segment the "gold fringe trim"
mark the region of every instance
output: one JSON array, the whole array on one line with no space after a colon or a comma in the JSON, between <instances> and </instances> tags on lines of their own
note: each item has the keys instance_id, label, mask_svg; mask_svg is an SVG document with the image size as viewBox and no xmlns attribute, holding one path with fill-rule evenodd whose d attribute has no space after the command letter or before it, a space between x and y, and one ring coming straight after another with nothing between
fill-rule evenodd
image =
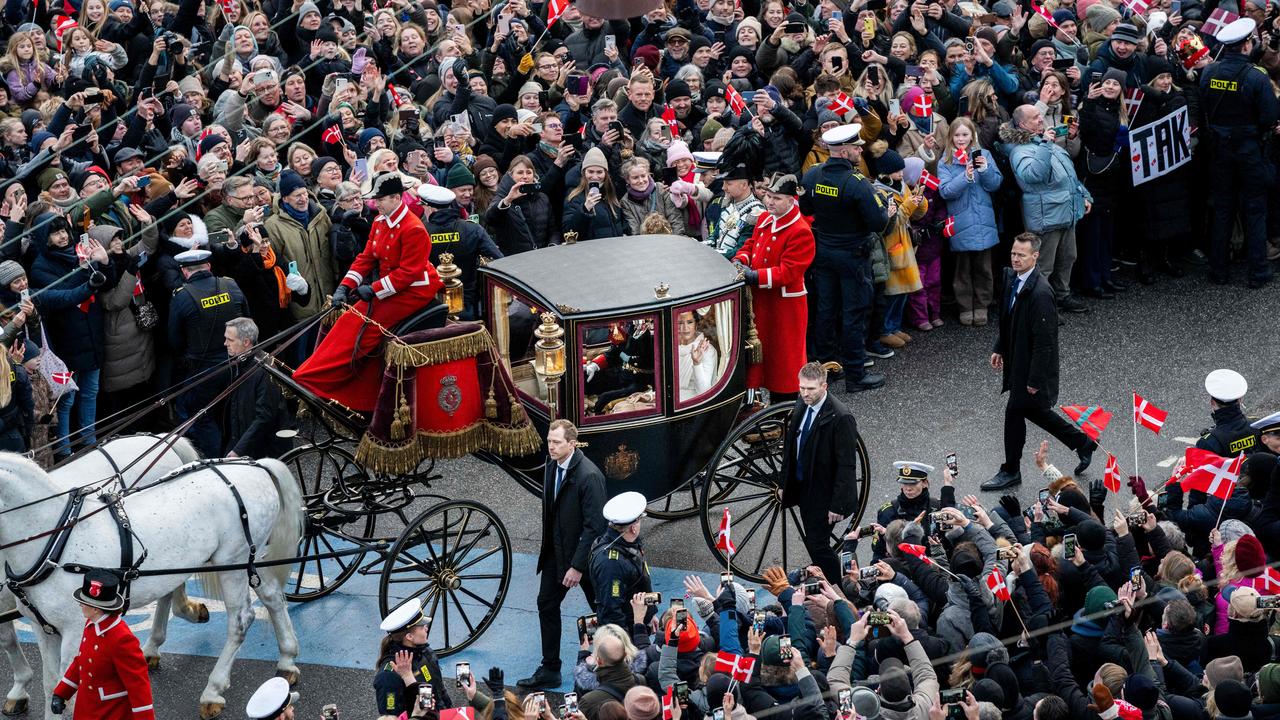
<instances>
[{"instance_id":1,"label":"gold fringe trim","mask_svg":"<svg viewBox=\"0 0 1280 720\"><path fill-rule=\"evenodd\" d=\"M440 364L457 360L474 357L490 349L491 341L486 331L481 327L475 331L464 335L425 343L409 344L394 339L386 345L385 360L388 365L403 367L421 367Z\"/></svg>"},{"instance_id":2,"label":"gold fringe trim","mask_svg":"<svg viewBox=\"0 0 1280 720\"><path fill-rule=\"evenodd\" d=\"M366 432L356 450L356 460L366 468L375 472L391 474L404 474L414 471L425 457L444 459L458 458L479 450L488 450L500 455L515 457L530 455L541 450L541 438L532 424L512 427L483 422L479 422L468 428L455 432L430 434L420 431L403 444L392 444L381 442Z\"/></svg>"}]
</instances>

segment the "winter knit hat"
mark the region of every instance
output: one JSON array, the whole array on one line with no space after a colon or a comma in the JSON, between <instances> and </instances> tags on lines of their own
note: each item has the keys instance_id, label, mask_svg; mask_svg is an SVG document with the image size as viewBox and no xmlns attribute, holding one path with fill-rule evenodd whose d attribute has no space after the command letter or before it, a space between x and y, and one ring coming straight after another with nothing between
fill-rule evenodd
<instances>
[{"instance_id":1,"label":"winter knit hat","mask_svg":"<svg viewBox=\"0 0 1280 720\"><path fill-rule=\"evenodd\" d=\"M1117 600L1117 596L1114 590L1104 585L1099 585L1090 589L1086 595L1085 602L1083 608L1083 614L1087 617L1095 617L1107 612L1106 604Z\"/></svg>"},{"instance_id":2,"label":"winter knit hat","mask_svg":"<svg viewBox=\"0 0 1280 720\"><path fill-rule=\"evenodd\" d=\"M169 111L168 118L171 126L177 128L188 119L193 116L198 116L198 112L192 105L185 103L177 103Z\"/></svg>"},{"instance_id":3,"label":"winter knit hat","mask_svg":"<svg viewBox=\"0 0 1280 720\"><path fill-rule=\"evenodd\" d=\"M902 661L897 658L886 658L879 663L879 682L878 694L886 701L893 703L899 702L909 697L912 691L911 679L904 667Z\"/></svg>"},{"instance_id":4,"label":"winter knit hat","mask_svg":"<svg viewBox=\"0 0 1280 720\"><path fill-rule=\"evenodd\" d=\"M642 61L649 70L656 73L659 71L659 67L661 60L661 52L656 46L650 45L643 45L635 50L633 59L633 63L637 61Z\"/></svg>"},{"instance_id":5,"label":"winter knit hat","mask_svg":"<svg viewBox=\"0 0 1280 720\"><path fill-rule=\"evenodd\" d=\"M974 635L968 643L967 650L973 669L973 675L983 675L987 667L999 663L1007 663L1009 658L1006 648L995 636L989 633L981 632Z\"/></svg>"},{"instance_id":6,"label":"winter knit hat","mask_svg":"<svg viewBox=\"0 0 1280 720\"><path fill-rule=\"evenodd\" d=\"M683 159L693 161L693 156L688 147L683 141L675 139L667 149L666 154L666 167L673 167L676 161Z\"/></svg>"},{"instance_id":7,"label":"winter knit hat","mask_svg":"<svg viewBox=\"0 0 1280 720\"><path fill-rule=\"evenodd\" d=\"M338 161L334 158L330 156L320 156L313 161L310 169L312 178L318 178L323 170L329 165L339 165Z\"/></svg>"},{"instance_id":8,"label":"winter knit hat","mask_svg":"<svg viewBox=\"0 0 1280 720\"><path fill-rule=\"evenodd\" d=\"M1224 544L1230 542L1234 541L1245 535L1254 535L1254 531L1243 521L1236 519L1223 520L1219 528Z\"/></svg>"},{"instance_id":9,"label":"winter knit hat","mask_svg":"<svg viewBox=\"0 0 1280 720\"><path fill-rule=\"evenodd\" d=\"M1248 688L1241 681L1233 680L1227 680L1213 689L1213 699L1218 711L1217 720L1238 720L1251 717L1252 695Z\"/></svg>"},{"instance_id":10,"label":"winter knit hat","mask_svg":"<svg viewBox=\"0 0 1280 720\"><path fill-rule=\"evenodd\" d=\"M1081 548L1085 551L1099 552L1104 548L1106 540L1106 533L1102 525L1095 520L1090 519L1077 524L1075 531Z\"/></svg>"},{"instance_id":11,"label":"winter knit hat","mask_svg":"<svg viewBox=\"0 0 1280 720\"><path fill-rule=\"evenodd\" d=\"M1261 699L1263 703L1275 703L1280 702L1280 663L1269 663L1261 668L1256 675Z\"/></svg>"},{"instance_id":12,"label":"winter knit hat","mask_svg":"<svg viewBox=\"0 0 1280 720\"><path fill-rule=\"evenodd\" d=\"M1244 535L1236 541L1235 550L1235 565L1245 577L1255 577L1263 571L1267 563L1267 558L1264 550L1257 538L1252 535Z\"/></svg>"},{"instance_id":13,"label":"winter knit hat","mask_svg":"<svg viewBox=\"0 0 1280 720\"><path fill-rule=\"evenodd\" d=\"M998 44L998 36L994 29L990 27L981 27L974 34L974 38L986 40L994 47Z\"/></svg>"},{"instance_id":14,"label":"winter knit hat","mask_svg":"<svg viewBox=\"0 0 1280 720\"><path fill-rule=\"evenodd\" d=\"M0 262L0 287L7 288L14 281L26 275L24 268L18 262L11 260Z\"/></svg>"},{"instance_id":15,"label":"winter knit hat","mask_svg":"<svg viewBox=\"0 0 1280 720\"><path fill-rule=\"evenodd\" d=\"M1005 704L1004 694L1002 689L999 684L988 678L983 678L974 683L972 690L975 700L982 702L990 702L998 708L1003 708Z\"/></svg>"},{"instance_id":16,"label":"winter knit hat","mask_svg":"<svg viewBox=\"0 0 1280 720\"><path fill-rule=\"evenodd\" d=\"M282 199L300 188L305 188L306 184L302 176L292 169L286 169L281 174L279 181L279 195Z\"/></svg>"},{"instance_id":17,"label":"winter knit hat","mask_svg":"<svg viewBox=\"0 0 1280 720\"><path fill-rule=\"evenodd\" d=\"M695 651L698 647L700 639L695 613L688 613L685 630L677 636L673 638L676 625L674 612L665 627L665 638L668 645L675 641L677 645L678 652L686 653Z\"/></svg>"},{"instance_id":18,"label":"winter knit hat","mask_svg":"<svg viewBox=\"0 0 1280 720\"><path fill-rule=\"evenodd\" d=\"M1204 675L1211 690L1220 684L1230 680L1243 681L1243 669L1241 660L1238 656L1233 655L1214 659L1205 666Z\"/></svg>"},{"instance_id":19,"label":"winter knit hat","mask_svg":"<svg viewBox=\"0 0 1280 720\"><path fill-rule=\"evenodd\" d=\"M857 686L853 688L851 697L854 713L865 720L881 720L881 704L879 696L869 688L862 686Z\"/></svg>"},{"instance_id":20,"label":"winter knit hat","mask_svg":"<svg viewBox=\"0 0 1280 720\"><path fill-rule=\"evenodd\" d=\"M1150 678L1136 673L1129 676L1125 683L1123 691L1123 699L1141 710L1148 711L1154 709L1159 699L1159 692Z\"/></svg>"},{"instance_id":21,"label":"winter knit hat","mask_svg":"<svg viewBox=\"0 0 1280 720\"><path fill-rule=\"evenodd\" d=\"M602 151L597 147L592 147L585 155L582 164L582 170L592 167L596 167L608 170L608 165L606 157Z\"/></svg>"},{"instance_id":22,"label":"winter knit hat","mask_svg":"<svg viewBox=\"0 0 1280 720\"><path fill-rule=\"evenodd\" d=\"M478 178L484 169L491 169L498 170L497 162L490 156L486 154L477 156L471 168L473 174Z\"/></svg>"},{"instance_id":23,"label":"winter knit hat","mask_svg":"<svg viewBox=\"0 0 1280 720\"><path fill-rule=\"evenodd\" d=\"M1085 21L1089 29L1097 33L1101 33L1110 25L1121 17L1120 13L1105 3L1098 3L1089 7L1085 14Z\"/></svg>"},{"instance_id":24,"label":"winter knit hat","mask_svg":"<svg viewBox=\"0 0 1280 720\"><path fill-rule=\"evenodd\" d=\"M1055 24L1060 26L1066 22L1076 22L1076 15L1066 8L1059 8L1053 12L1052 16Z\"/></svg>"},{"instance_id":25,"label":"winter knit hat","mask_svg":"<svg viewBox=\"0 0 1280 720\"><path fill-rule=\"evenodd\" d=\"M652 720L658 716L660 709L660 702L654 691L647 687L639 686L630 688L624 697L624 705L628 720Z\"/></svg>"},{"instance_id":26,"label":"winter knit hat","mask_svg":"<svg viewBox=\"0 0 1280 720\"><path fill-rule=\"evenodd\" d=\"M900 154L892 150L888 150L875 160L875 165L877 173L882 176L887 176L905 168L905 163Z\"/></svg>"},{"instance_id":27,"label":"winter knit hat","mask_svg":"<svg viewBox=\"0 0 1280 720\"><path fill-rule=\"evenodd\" d=\"M219 145L228 143L228 140L222 135L215 133L211 133L201 140L197 148L197 157L201 157L210 152Z\"/></svg>"},{"instance_id":28,"label":"winter knit hat","mask_svg":"<svg viewBox=\"0 0 1280 720\"><path fill-rule=\"evenodd\" d=\"M492 125L497 126L499 122L507 119L514 120L518 120L518 114L515 107L509 104L500 104L495 109L492 118Z\"/></svg>"},{"instance_id":29,"label":"winter knit hat","mask_svg":"<svg viewBox=\"0 0 1280 720\"><path fill-rule=\"evenodd\" d=\"M1127 73L1118 68L1112 67L1107 70L1102 76L1101 81L1104 82L1108 80L1112 80L1118 83L1122 88L1126 86L1127 82Z\"/></svg>"},{"instance_id":30,"label":"winter knit hat","mask_svg":"<svg viewBox=\"0 0 1280 720\"><path fill-rule=\"evenodd\" d=\"M950 565L951 571L960 576L976 578L982 569L982 560L975 550L968 548L959 548L952 554ZM891 167L895 157L899 168L904 164L900 156L895 151L886 151L881 157L876 159L875 164L876 172L879 176L889 174L882 169L882 163L889 163L884 167Z\"/></svg>"},{"instance_id":31,"label":"winter knit hat","mask_svg":"<svg viewBox=\"0 0 1280 720\"><path fill-rule=\"evenodd\" d=\"M449 189L466 186L472 186L476 185L476 178L469 169L462 163L454 163L447 172L445 187Z\"/></svg>"}]
</instances>

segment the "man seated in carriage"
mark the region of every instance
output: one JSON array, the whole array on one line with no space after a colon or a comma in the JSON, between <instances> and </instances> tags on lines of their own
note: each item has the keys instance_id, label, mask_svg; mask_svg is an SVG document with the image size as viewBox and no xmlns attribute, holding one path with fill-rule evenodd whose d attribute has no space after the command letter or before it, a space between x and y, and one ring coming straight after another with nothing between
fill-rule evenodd
<instances>
[{"instance_id":1,"label":"man seated in carriage","mask_svg":"<svg viewBox=\"0 0 1280 720\"><path fill-rule=\"evenodd\" d=\"M607 412L610 402L627 397L633 393L652 389L654 384L654 335L651 319L642 319L629 323L619 323L611 328L608 347L583 365L586 395L596 397L592 412L597 415Z\"/></svg>"},{"instance_id":2,"label":"man seated in carriage","mask_svg":"<svg viewBox=\"0 0 1280 720\"><path fill-rule=\"evenodd\" d=\"M444 286L436 269L430 262L431 239L423 223L403 202L402 195L406 189L398 172L384 172L374 177L368 198L373 199L380 214L375 220L364 249L354 261L333 296L333 306L351 305L352 310L342 314L314 354L293 373L294 380L317 395L334 400L353 410L369 413L374 409L383 373L382 363L370 357L384 341L383 328L389 330L430 303Z\"/></svg>"}]
</instances>

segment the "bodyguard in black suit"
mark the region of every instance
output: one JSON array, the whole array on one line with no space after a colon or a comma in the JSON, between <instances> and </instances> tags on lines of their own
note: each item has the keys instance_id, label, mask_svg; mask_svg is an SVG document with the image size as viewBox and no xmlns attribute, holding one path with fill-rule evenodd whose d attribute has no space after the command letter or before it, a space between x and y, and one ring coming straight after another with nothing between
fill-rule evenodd
<instances>
[{"instance_id":1,"label":"bodyguard in black suit","mask_svg":"<svg viewBox=\"0 0 1280 720\"><path fill-rule=\"evenodd\" d=\"M1025 421L1029 420L1047 431L1065 445L1077 452L1081 463L1074 469L1077 476L1087 468L1098 445L1075 426L1053 411L1058 397L1059 377L1058 316L1052 289L1035 267L1042 239L1033 233L1023 233L1015 238L1011 251L1011 267L1004 270L1004 292L999 311L999 334L990 360L992 368L1002 371L1002 392L1009 392L1004 421L1005 460L996 476L981 485L983 490L1003 489L1021 483L1020 464L1026 436Z\"/></svg>"},{"instance_id":2,"label":"bodyguard in black suit","mask_svg":"<svg viewBox=\"0 0 1280 720\"><path fill-rule=\"evenodd\" d=\"M532 677L520 680L517 685L526 689L555 688L560 685L561 604L570 589L580 585L589 604L595 607L595 599L588 574L590 549L594 540L605 532L606 525L603 513L606 491L604 476L594 463L576 449L577 429L569 420L552 421L548 434L548 460L544 472L542 543L537 567L541 580L537 602L542 644L542 663Z\"/></svg>"},{"instance_id":3,"label":"bodyguard in black suit","mask_svg":"<svg viewBox=\"0 0 1280 720\"><path fill-rule=\"evenodd\" d=\"M784 483L783 502L785 507L798 507L805 536L805 544L813 564L817 565L828 579L839 578L841 574L837 557L830 542L831 526L852 515L857 506L855 441L857 436L856 421L848 408L827 391L826 372L818 362L809 362L799 370L799 395L787 424L783 470Z\"/></svg>"}]
</instances>

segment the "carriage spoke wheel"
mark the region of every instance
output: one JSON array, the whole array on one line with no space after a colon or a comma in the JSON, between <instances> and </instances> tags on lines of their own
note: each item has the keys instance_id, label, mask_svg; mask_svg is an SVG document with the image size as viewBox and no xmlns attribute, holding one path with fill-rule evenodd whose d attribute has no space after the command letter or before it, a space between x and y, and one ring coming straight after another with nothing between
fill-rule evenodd
<instances>
[{"instance_id":1,"label":"carriage spoke wheel","mask_svg":"<svg viewBox=\"0 0 1280 720\"><path fill-rule=\"evenodd\" d=\"M652 501L647 505L646 511L649 516L659 520L675 520L690 517L698 513L699 489L704 481L701 473L666 495Z\"/></svg>"},{"instance_id":2,"label":"carriage spoke wheel","mask_svg":"<svg viewBox=\"0 0 1280 720\"><path fill-rule=\"evenodd\" d=\"M724 565L726 554L715 546L721 520L725 509L729 510L732 521L732 538L737 550L731 561L734 574L761 583L764 568L777 565L790 570L808 563L809 555L804 545L805 535L798 508L782 506L783 468L786 422L793 406L790 402L772 406L749 418L732 431L713 456L699 494L699 506L704 535L709 547ZM839 544L841 535L849 526L858 523L866 507L869 488L869 459L860 436L856 441L855 484L858 500L854 516L833 526L829 541L833 547Z\"/></svg>"},{"instance_id":3,"label":"carriage spoke wheel","mask_svg":"<svg viewBox=\"0 0 1280 720\"><path fill-rule=\"evenodd\" d=\"M329 444L319 446L311 445L294 448L281 459L301 484L306 508L306 522L295 556L298 560L285 587L286 597L292 601L304 602L330 594L358 570L365 554L361 553L321 559L322 555L354 548L354 540L370 538L377 518L365 511L364 502L328 503L325 498L346 494L367 483L367 475L348 450L340 446Z\"/></svg>"},{"instance_id":4,"label":"carriage spoke wheel","mask_svg":"<svg viewBox=\"0 0 1280 720\"><path fill-rule=\"evenodd\" d=\"M409 599L421 599L426 616L432 617L430 632L431 645L440 656L452 654L472 644L496 618L507 593L512 569L511 544L505 527L493 511L481 504L469 501L441 502L412 520L389 551L380 579L379 600L383 615Z\"/></svg>"}]
</instances>

